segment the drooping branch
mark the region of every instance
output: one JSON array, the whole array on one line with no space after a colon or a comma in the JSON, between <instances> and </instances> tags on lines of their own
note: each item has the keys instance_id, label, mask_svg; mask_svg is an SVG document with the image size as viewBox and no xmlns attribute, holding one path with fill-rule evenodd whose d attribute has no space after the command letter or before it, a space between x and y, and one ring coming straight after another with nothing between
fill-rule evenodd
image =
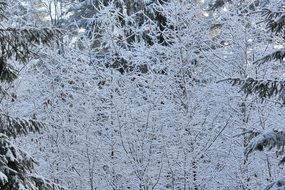
<instances>
[{"instance_id":1,"label":"drooping branch","mask_svg":"<svg viewBox=\"0 0 285 190\"><path fill-rule=\"evenodd\" d=\"M31 51L32 47L38 44L48 44L57 36L61 33L59 30L50 28L43 28L39 29L35 28L20 29L14 28L0 28L0 47L1 45L0 52L0 82L11 82L17 77L17 73L15 69L10 65L6 61L13 57L14 57L19 61L24 63L27 62L31 55L35 54Z\"/></svg>"},{"instance_id":2,"label":"drooping branch","mask_svg":"<svg viewBox=\"0 0 285 190\"><path fill-rule=\"evenodd\" d=\"M269 132L263 133L259 135L250 142L246 149L246 152L245 152L247 156L251 153L258 150L258 151L262 151L265 149L263 148L268 148L270 150L275 147L278 149L283 148L281 147L285 146L285 133L284 131L280 131L274 130Z\"/></svg>"},{"instance_id":3,"label":"drooping branch","mask_svg":"<svg viewBox=\"0 0 285 190\"><path fill-rule=\"evenodd\" d=\"M254 64L263 64L270 61L278 61L282 62L285 57L285 49L283 49L285 48L281 49L265 56L266 57L263 57L260 59L254 62Z\"/></svg>"},{"instance_id":4,"label":"drooping branch","mask_svg":"<svg viewBox=\"0 0 285 190\"><path fill-rule=\"evenodd\" d=\"M257 94L261 99L267 98L270 98L276 96L284 103L285 103L285 81L275 80L259 80L251 78L244 79L238 78L229 78L225 80L229 82L234 86L240 86L242 91L247 95Z\"/></svg>"},{"instance_id":5,"label":"drooping branch","mask_svg":"<svg viewBox=\"0 0 285 190\"><path fill-rule=\"evenodd\" d=\"M7 135L9 137L14 137L14 138L19 135L25 135L29 133L30 132L39 132L40 130L41 129L45 127L45 124L41 122L34 120L30 119L26 120L27 119L14 118L4 114L0 114L0 133Z\"/></svg>"},{"instance_id":6,"label":"drooping branch","mask_svg":"<svg viewBox=\"0 0 285 190\"><path fill-rule=\"evenodd\" d=\"M61 33L59 30L50 28L39 28L41 29L33 28L22 29L12 28L7 28L3 29L4 28L0 29L0 39L1 49L0 49L2 60L6 60L14 56L19 60L23 62L27 61L27 59L31 53L31 49L30 48L37 44L47 44L52 41L55 37Z\"/></svg>"},{"instance_id":7,"label":"drooping branch","mask_svg":"<svg viewBox=\"0 0 285 190\"><path fill-rule=\"evenodd\" d=\"M10 141L9 137L5 135L0 133L0 189L22 189L33 190L37 189L46 190L65 190L62 187L48 180L46 180L32 173L34 169L36 162L33 158L23 151L19 149Z\"/></svg>"},{"instance_id":8,"label":"drooping branch","mask_svg":"<svg viewBox=\"0 0 285 190\"><path fill-rule=\"evenodd\" d=\"M265 19L267 29L271 32L280 33L284 30L285 22L285 16L284 12L278 12L272 11L268 9L265 9L262 11L262 15Z\"/></svg>"}]
</instances>

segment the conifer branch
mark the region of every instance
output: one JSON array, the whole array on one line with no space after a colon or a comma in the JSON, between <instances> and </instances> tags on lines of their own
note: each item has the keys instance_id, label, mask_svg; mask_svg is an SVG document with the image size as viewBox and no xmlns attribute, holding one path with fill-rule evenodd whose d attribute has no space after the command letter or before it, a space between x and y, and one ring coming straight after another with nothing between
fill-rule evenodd
<instances>
[{"instance_id":1,"label":"conifer branch","mask_svg":"<svg viewBox=\"0 0 285 190\"><path fill-rule=\"evenodd\" d=\"M265 98L270 98L276 96L285 104L285 81L275 80L259 80L251 78L244 79L238 78L229 78L222 81L227 81L231 83L234 86L240 86L242 91L247 95L250 95L255 94L263 100Z\"/></svg>"}]
</instances>

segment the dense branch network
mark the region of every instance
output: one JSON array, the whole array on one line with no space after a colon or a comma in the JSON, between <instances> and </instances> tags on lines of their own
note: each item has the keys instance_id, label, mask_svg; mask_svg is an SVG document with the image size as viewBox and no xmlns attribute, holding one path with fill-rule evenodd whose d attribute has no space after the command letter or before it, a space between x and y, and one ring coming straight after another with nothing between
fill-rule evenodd
<instances>
[{"instance_id":1,"label":"dense branch network","mask_svg":"<svg viewBox=\"0 0 285 190\"><path fill-rule=\"evenodd\" d=\"M22 150L15 146L10 139L11 137L15 138L21 135L26 135L30 132L39 132L45 125L42 123L34 120L15 118L0 112L0 189L14 189L37 190L35 189L44 190L59 190L63 188L34 174L34 165L36 164L35 160ZM40 44L46 45L50 43L54 38L60 34L59 30L51 28L6 28L2 27L0 30L0 83L3 87L3 83L11 83L17 76L17 71L12 66L9 60L14 60L26 64L31 55L35 55L33 52L33 47ZM1 17L5 18L3 13L5 9L6 3L4 2L0 2L0 12ZM5 91L2 87L0 92Z\"/></svg>"}]
</instances>

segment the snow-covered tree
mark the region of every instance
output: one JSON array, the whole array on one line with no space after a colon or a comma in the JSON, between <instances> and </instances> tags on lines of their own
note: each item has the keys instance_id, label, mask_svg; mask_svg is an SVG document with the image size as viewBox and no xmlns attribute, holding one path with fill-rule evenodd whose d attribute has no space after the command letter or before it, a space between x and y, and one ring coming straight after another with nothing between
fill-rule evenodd
<instances>
[{"instance_id":1,"label":"snow-covered tree","mask_svg":"<svg viewBox=\"0 0 285 190\"><path fill-rule=\"evenodd\" d=\"M22 135L26 135L30 132L38 132L46 126L38 121L30 119L23 119L7 115L7 110L0 109L0 156L1 154L0 163L0 189L14 189L29 190L44 189L48 190L55 189L62 189L61 187L39 176L34 173L34 166L36 162L33 158L21 149L20 149L14 144L12 139ZM4 12L5 12L6 2L2 1L0 2L1 8L1 19L0 37L1 51L0 60L1 58L0 67L1 93L1 102L6 95L9 86L17 76L17 71L14 66L18 64L16 62L24 64L32 57L36 55L32 47L38 44L48 44L55 36L59 34L58 30L46 28L17 28L12 26L8 26L5 20L6 19Z\"/></svg>"},{"instance_id":2,"label":"snow-covered tree","mask_svg":"<svg viewBox=\"0 0 285 190\"><path fill-rule=\"evenodd\" d=\"M280 119L279 122L275 122L268 118L273 126L271 127L267 126L266 128L263 122L262 126L257 127L251 132L252 136L249 140L245 152L245 156L247 157L252 153L258 150L263 151L266 147L270 150L276 146L277 151L275 156L271 156L280 160L280 165L284 162L282 157L280 157L283 153L284 141L283 126L279 126L283 119L279 118L281 112L283 111L282 107L275 113L274 113L276 105L280 105L284 104L284 88L283 69L281 65L284 57L283 53L284 33L284 20L283 15L284 5L283 1L279 3L260 8L260 10L249 13L254 15L259 14L263 19L263 21L257 24L261 30L258 35L251 39L258 40L259 44L266 43L268 44L259 47L266 47L264 52L272 52L266 55L260 51L259 51L254 55L254 59L249 62L249 74L241 77L232 77L226 80L231 81L231 84L235 86L237 85L241 86L241 90L249 99L261 99L261 103L263 103L264 107L268 106L272 112L272 115L276 114L275 119ZM282 179L269 185L265 189L282 189L284 182ZM271 165L268 161L267 165L270 178L272 178ZM261 35L268 36L261 41ZM281 177L275 174L275 179ZM261 127L261 130L256 130ZM263 30L264 34L261 34ZM281 62L277 63L277 61Z\"/></svg>"},{"instance_id":3,"label":"snow-covered tree","mask_svg":"<svg viewBox=\"0 0 285 190\"><path fill-rule=\"evenodd\" d=\"M14 23L23 22L57 26L67 31L58 42L64 51L58 56L58 46L36 48L39 52L37 57L21 70L21 76L10 90L18 90L17 97L12 96L4 102L14 115L36 118L54 125L47 132L19 139L21 146L27 146L32 153L42 164L38 171L54 181L76 190L114 189L256 189L269 183L273 186L280 183L273 183L283 169L272 164L277 155L268 153L261 153L256 157L249 154L270 144L280 146L276 140L281 134L281 124L284 120L281 113L282 109L275 105L275 100L261 101L257 96L237 91L235 86L227 85L224 80L252 77L266 79L266 72L274 72L273 68L265 69L266 64L251 64L265 55L264 49L274 49L278 44L273 43L280 38L265 32L264 26L257 22L262 18L258 13L265 6L270 6L269 2L252 0L248 1L177 1L173 0L161 1L131 1L127 0L117 1L71 1L53 0L39 1L48 17L33 18L38 12L25 11L32 1L23 4L25 12L31 14L15 18ZM261 133L273 140L263 141Z\"/></svg>"}]
</instances>

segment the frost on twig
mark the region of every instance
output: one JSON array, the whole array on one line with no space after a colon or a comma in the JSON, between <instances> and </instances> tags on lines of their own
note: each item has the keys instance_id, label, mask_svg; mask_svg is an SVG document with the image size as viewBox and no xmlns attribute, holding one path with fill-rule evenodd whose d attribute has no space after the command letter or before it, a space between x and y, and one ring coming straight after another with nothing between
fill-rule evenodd
<instances>
[{"instance_id":1,"label":"frost on twig","mask_svg":"<svg viewBox=\"0 0 285 190\"><path fill-rule=\"evenodd\" d=\"M273 182L267 186L264 190L284 190L285 188L285 178L284 178L282 179L281 179L275 182Z\"/></svg>"},{"instance_id":2,"label":"frost on twig","mask_svg":"<svg viewBox=\"0 0 285 190\"><path fill-rule=\"evenodd\" d=\"M285 133L284 131L280 131L274 130L272 131L266 132L259 135L251 141L247 147L245 153L247 157L250 153L251 153L257 150L259 151L263 151L265 149L263 148L268 148L268 150L270 150L275 147L276 147L278 155L279 155L283 154L284 150L285 140ZM279 164L281 164L285 162L285 161L284 157L280 162Z\"/></svg>"}]
</instances>

